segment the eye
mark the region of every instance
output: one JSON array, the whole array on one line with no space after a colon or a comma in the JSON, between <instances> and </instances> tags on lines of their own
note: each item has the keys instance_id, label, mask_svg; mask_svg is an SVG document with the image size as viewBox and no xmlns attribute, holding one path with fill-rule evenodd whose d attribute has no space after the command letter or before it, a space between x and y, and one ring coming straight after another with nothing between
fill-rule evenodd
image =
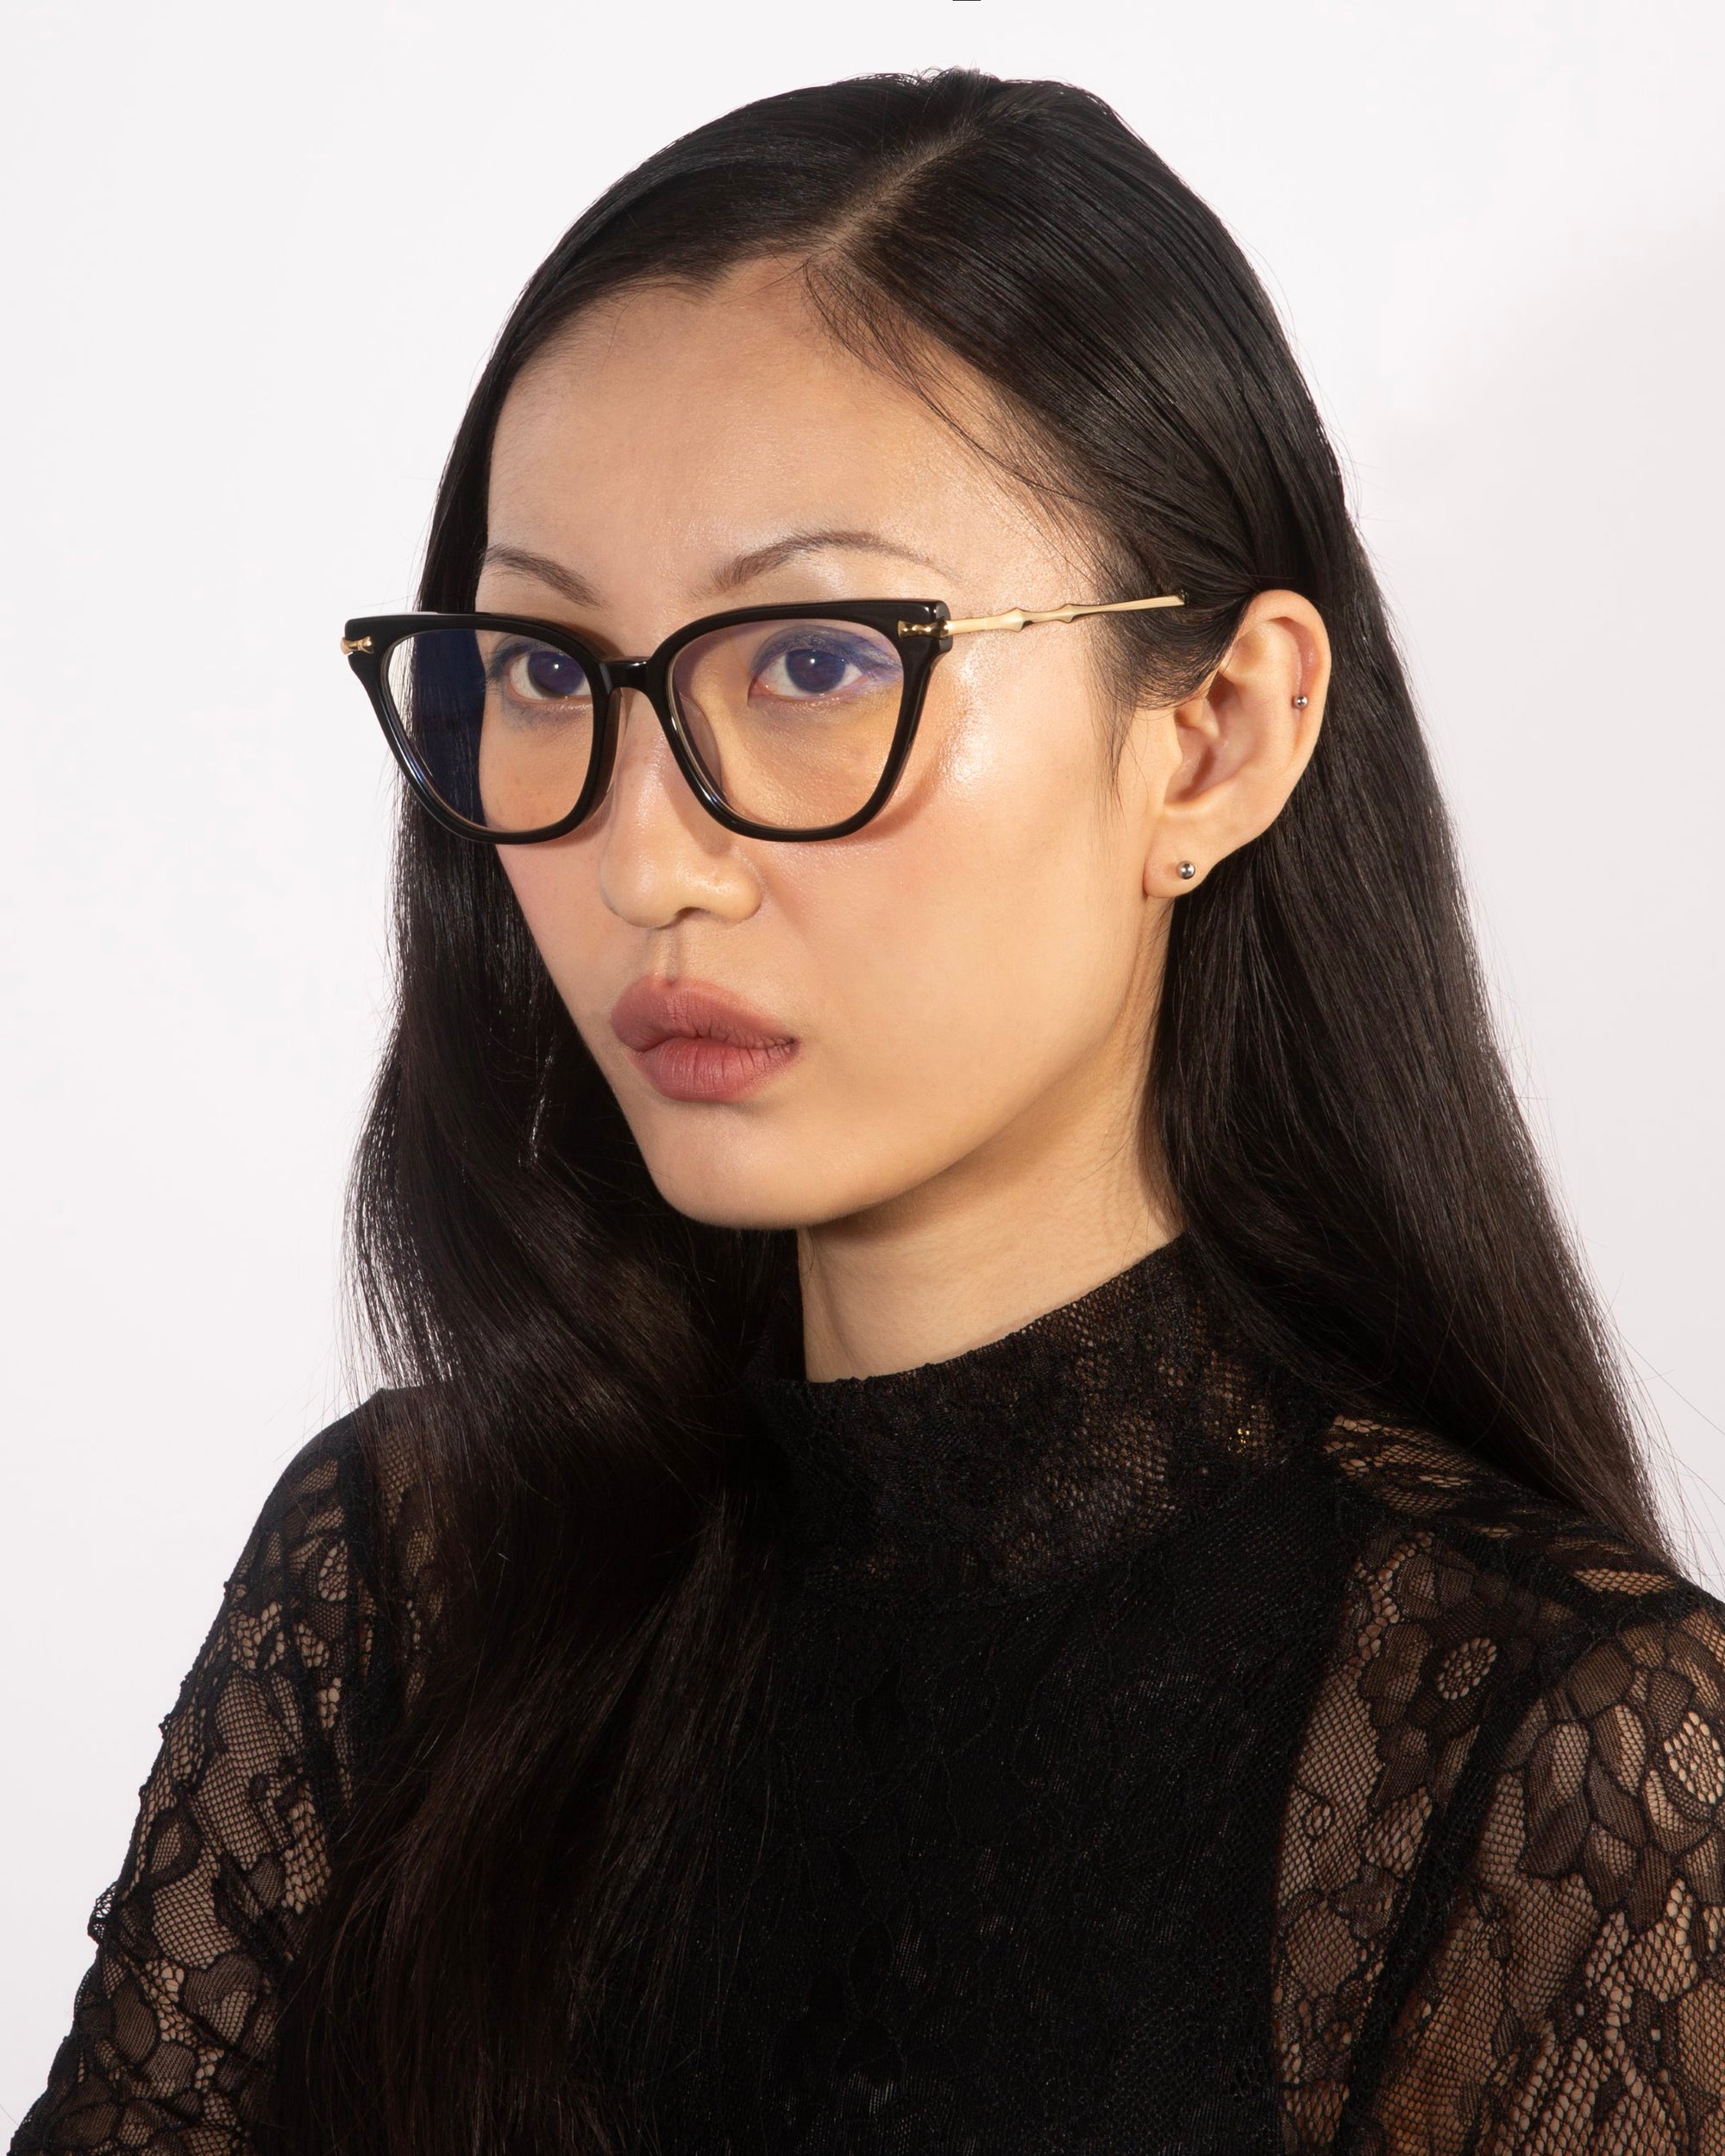
<instances>
[{"instance_id":1,"label":"eye","mask_svg":"<svg viewBox=\"0 0 1725 2156\"><path fill-rule=\"evenodd\" d=\"M553 647L535 643L505 644L493 656L488 671L507 697L518 704L539 705L589 699L592 693L585 670L575 658Z\"/></svg>"},{"instance_id":2,"label":"eye","mask_svg":"<svg viewBox=\"0 0 1725 2156\"><path fill-rule=\"evenodd\" d=\"M869 637L830 628L802 629L775 637L756 658L750 688L750 698L792 703L812 702L878 688L886 674L897 671L897 657L889 646L883 650Z\"/></svg>"}]
</instances>

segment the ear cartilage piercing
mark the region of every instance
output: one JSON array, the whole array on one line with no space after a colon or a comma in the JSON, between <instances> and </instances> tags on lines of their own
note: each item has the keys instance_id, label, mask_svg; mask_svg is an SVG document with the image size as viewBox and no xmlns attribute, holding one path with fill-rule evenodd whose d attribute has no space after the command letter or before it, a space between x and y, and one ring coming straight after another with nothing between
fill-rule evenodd
<instances>
[{"instance_id":1,"label":"ear cartilage piercing","mask_svg":"<svg viewBox=\"0 0 1725 2156\"><path fill-rule=\"evenodd\" d=\"M1300 709L1307 708L1309 701L1308 697L1302 693L1292 699L1294 708Z\"/></svg>"},{"instance_id":2,"label":"ear cartilage piercing","mask_svg":"<svg viewBox=\"0 0 1725 2156\"><path fill-rule=\"evenodd\" d=\"M1195 864L1189 861L1182 861L1177 864L1177 874L1182 881L1191 881L1195 875L1196 872Z\"/></svg>"}]
</instances>

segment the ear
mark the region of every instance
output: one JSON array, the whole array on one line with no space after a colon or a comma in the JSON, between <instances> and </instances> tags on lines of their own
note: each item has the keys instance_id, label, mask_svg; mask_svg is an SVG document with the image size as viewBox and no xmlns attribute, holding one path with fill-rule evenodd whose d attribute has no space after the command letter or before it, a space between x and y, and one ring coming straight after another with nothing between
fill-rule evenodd
<instances>
[{"instance_id":1,"label":"ear","mask_svg":"<svg viewBox=\"0 0 1725 2156\"><path fill-rule=\"evenodd\" d=\"M1311 757L1318 736L1331 670L1331 647L1321 617L1308 599L1291 591L1275 590L1255 596L1222 662L1194 695L1162 715L1174 730L1173 762L1150 834L1143 875L1146 897L1174 897L1196 887L1218 862L1264 831L1280 812Z\"/></svg>"}]
</instances>

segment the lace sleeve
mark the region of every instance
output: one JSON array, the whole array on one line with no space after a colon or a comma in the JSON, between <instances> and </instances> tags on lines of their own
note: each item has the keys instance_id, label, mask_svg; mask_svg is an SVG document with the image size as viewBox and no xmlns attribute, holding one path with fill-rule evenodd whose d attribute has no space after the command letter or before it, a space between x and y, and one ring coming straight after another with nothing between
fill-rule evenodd
<instances>
[{"instance_id":1,"label":"lace sleeve","mask_svg":"<svg viewBox=\"0 0 1725 2156\"><path fill-rule=\"evenodd\" d=\"M1695 1597L1673 1614L1667 1578L1623 1572L1615 1584L1630 1601L1645 1593L1659 1615L1633 1611L1613 1636L1590 1645L1521 1720L1503 1758L1439 1943L1403 1996L1362 2144L1376 2156L1714 2156L1725 2149L1725 1613Z\"/></svg>"},{"instance_id":2,"label":"lace sleeve","mask_svg":"<svg viewBox=\"0 0 1725 2156\"><path fill-rule=\"evenodd\" d=\"M248 2147L283 1984L329 1876L330 1835L350 1796L375 1606L364 1576L361 1456L352 1417L302 1452L273 1491L227 1588L221 1611L166 1721L121 1877L98 1903L91 1927L99 1951L77 1996L72 2029L54 2059L47 2089L19 2128L13 2156L77 2149L85 2156L143 2151L160 2156L235 2156Z\"/></svg>"},{"instance_id":3,"label":"lace sleeve","mask_svg":"<svg viewBox=\"0 0 1725 2156\"><path fill-rule=\"evenodd\" d=\"M1725 2156L1725 1611L1613 1530L1562 1514L1429 1433L1344 1419L1326 1442L1341 1479L1369 1507L1332 1659L1307 1727L1283 1821L1271 1992L1285 2147L1296 2156Z\"/></svg>"}]
</instances>

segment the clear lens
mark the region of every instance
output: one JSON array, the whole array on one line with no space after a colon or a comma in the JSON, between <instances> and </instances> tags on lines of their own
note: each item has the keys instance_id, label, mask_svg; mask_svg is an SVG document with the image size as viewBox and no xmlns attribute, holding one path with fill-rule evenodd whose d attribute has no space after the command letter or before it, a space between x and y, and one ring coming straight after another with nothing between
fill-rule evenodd
<instances>
[{"instance_id":1,"label":"clear lens","mask_svg":"<svg viewBox=\"0 0 1725 2156\"><path fill-rule=\"evenodd\" d=\"M809 618L736 624L701 636L679 652L671 669L671 699L698 760L724 802L743 817L778 828L816 827L844 821L868 804L885 770L902 702L903 671L898 650L888 636L859 623Z\"/></svg>"},{"instance_id":2,"label":"clear lens","mask_svg":"<svg viewBox=\"0 0 1725 2156\"><path fill-rule=\"evenodd\" d=\"M594 749L593 688L578 660L526 635L499 630L422 630L398 642L386 656L386 671L390 701L406 740L438 800L467 821L499 831L527 831L557 823L574 809L586 785Z\"/></svg>"},{"instance_id":3,"label":"clear lens","mask_svg":"<svg viewBox=\"0 0 1725 2156\"><path fill-rule=\"evenodd\" d=\"M717 793L738 814L770 827L797 830L842 823L867 805L883 775L903 703L903 667L896 648L885 635L858 623L810 617L735 624L700 637L677 654L668 691L690 749ZM556 647L515 630L422 630L398 642L385 659L391 709L423 776L440 802L470 824L498 832L526 832L561 823L575 808L587 785L596 740L594 688L580 661Z\"/></svg>"}]
</instances>

